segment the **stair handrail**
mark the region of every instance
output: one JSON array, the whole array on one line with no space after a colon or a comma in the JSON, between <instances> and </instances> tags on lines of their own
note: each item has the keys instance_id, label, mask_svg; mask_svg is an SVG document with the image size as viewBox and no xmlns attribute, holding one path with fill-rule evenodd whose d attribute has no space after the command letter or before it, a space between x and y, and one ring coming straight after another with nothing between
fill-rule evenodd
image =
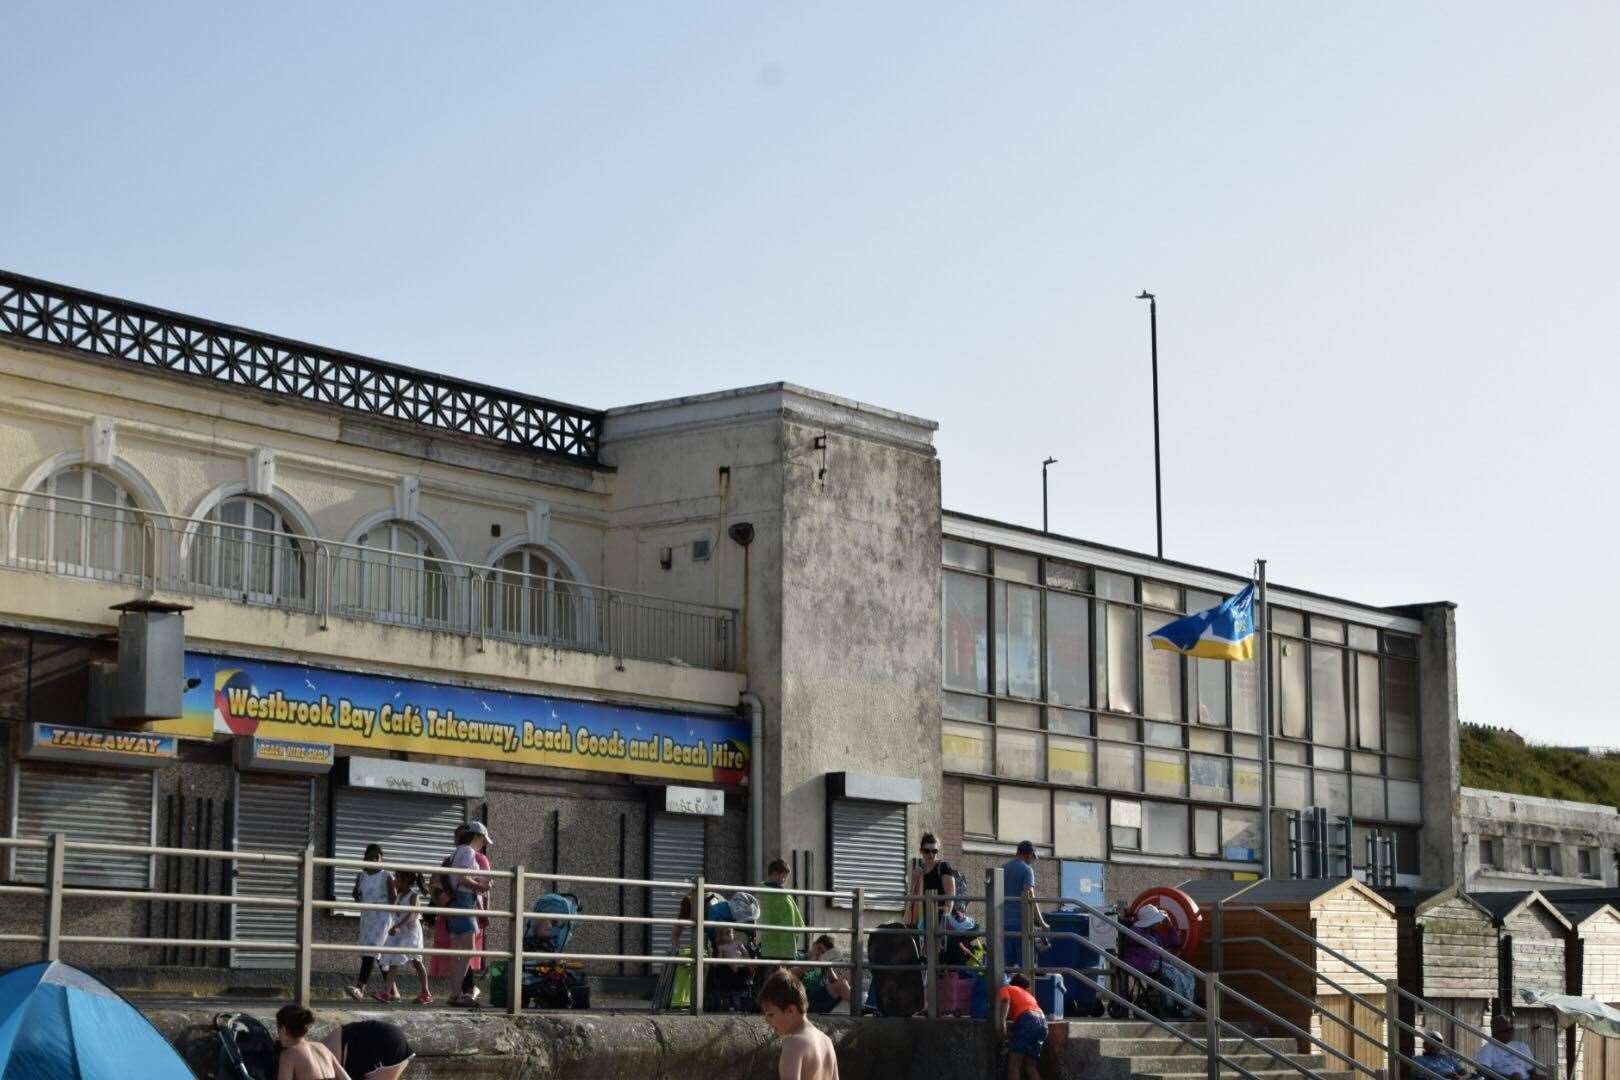
<instances>
[{"instance_id":1,"label":"stair handrail","mask_svg":"<svg viewBox=\"0 0 1620 1080\"><path fill-rule=\"evenodd\" d=\"M1264 908L1252 903L1227 904L1221 899L1216 905L1223 913L1242 911L1255 913L1310 945L1417 1005L1482 1038L1487 1044L1497 1046L1529 1065L1533 1072L1542 1068L1540 1063L1474 1027L1448 1011L1380 975ZM1389 1023L1390 1034L1386 1043L1368 1034L1368 1040L1382 1047L1392 1056L1425 1072L1431 1071L1397 1048L1395 1034L1397 1027L1423 1040L1424 1032L1398 1015L1345 988L1267 939L1251 937L1223 938L1223 943L1261 943L1318 979L1366 1006ZM1511 1080L1507 1076L1492 1069L1460 1050L1448 1047L1449 1054L1472 1067L1489 1080ZM1326 1016L1331 1014L1317 1006Z\"/></svg>"}]
</instances>

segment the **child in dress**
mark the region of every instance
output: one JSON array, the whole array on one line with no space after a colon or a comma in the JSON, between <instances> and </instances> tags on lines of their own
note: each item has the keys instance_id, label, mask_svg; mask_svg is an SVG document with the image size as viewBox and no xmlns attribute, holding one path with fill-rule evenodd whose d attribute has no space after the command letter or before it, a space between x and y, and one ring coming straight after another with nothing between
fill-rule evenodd
<instances>
[{"instance_id":1,"label":"child in dress","mask_svg":"<svg viewBox=\"0 0 1620 1080\"><path fill-rule=\"evenodd\" d=\"M417 1004L425 1005L433 1003L426 968L419 953L389 953L385 951L381 963L385 981L385 990L374 996L381 1002L397 1002L402 999L395 983L400 970L408 965L414 968L419 981L420 992L415 999ZM384 948L419 949L423 947L423 933L420 913L414 910L394 913ZM397 871L392 876L392 890L395 904L416 907L422 903L428 887L421 876L413 872Z\"/></svg>"},{"instance_id":2,"label":"child in dress","mask_svg":"<svg viewBox=\"0 0 1620 1080\"><path fill-rule=\"evenodd\" d=\"M375 904L390 904L391 898L390 874L380 866L357 873L352 890L353 899L358 903ZM391 921L391 912L364 910L359 914L358 941L360 945L381 947L386 939ZM358 1001L364 999L373 968L378 958L375 953L366 953L362 957L360 970L356 982L347 989L350 997ZM381 863L384 857L383 849L378 844L368 844L363 857L367 863Z\"/></svg>"}]
</instances>

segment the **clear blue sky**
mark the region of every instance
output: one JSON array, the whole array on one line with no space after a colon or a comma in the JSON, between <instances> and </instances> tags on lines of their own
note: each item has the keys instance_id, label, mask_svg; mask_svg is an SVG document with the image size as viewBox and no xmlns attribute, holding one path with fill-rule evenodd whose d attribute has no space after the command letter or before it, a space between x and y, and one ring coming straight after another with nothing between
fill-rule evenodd
<instances>
[{"instance_id":1,"label":"clear blue sky","mask_svg":"<svg viewBox=\"0 0 1620 1080\"><path fill-rule=\"evenodd\" d=\"M1613 4L572 4L72 4L10 0L0 23L0 266L598 408L781 378L937 419L947 507L1038 525L1040 458L1052 454L1053 530L1147 550L1153 545L1151 431L1144 286L1160 302L1167 555L1239 571L1264 554L1276 580L1374 602L1458 601L1463 716L1554 740L1620 743L1606 690L1620 589L1608 552L1614 530L1615 322L1620 310L1620 8Z\"/></svg>"}]
</instances>

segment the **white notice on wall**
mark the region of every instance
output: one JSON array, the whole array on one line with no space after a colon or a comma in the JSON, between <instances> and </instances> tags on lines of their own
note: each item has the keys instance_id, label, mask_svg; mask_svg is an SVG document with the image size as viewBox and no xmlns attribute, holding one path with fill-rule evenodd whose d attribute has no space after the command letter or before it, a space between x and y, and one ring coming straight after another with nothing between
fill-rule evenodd
<instances>
[{"instance_id":1,"label":"white notice on wall","mask_svg":"<svg viewBox=\"0 0 1620 1080\"><path fill-rule=\"evenodd\" d=\"M1076 825L1088 825L1094 823L1096 816L1095 805L1090 800L1078 799L1071 799L1066 801L1067 817L1068 823Z\"/></svg>"}]
</instances>

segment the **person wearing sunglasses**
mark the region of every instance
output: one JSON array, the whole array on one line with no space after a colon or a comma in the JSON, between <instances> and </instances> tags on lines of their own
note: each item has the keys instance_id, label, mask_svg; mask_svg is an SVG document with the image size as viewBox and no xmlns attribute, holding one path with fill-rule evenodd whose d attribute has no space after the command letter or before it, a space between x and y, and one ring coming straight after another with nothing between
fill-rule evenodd
<instances>
[{"instance_id":1,"label":"person wearing sunglasses","mask_svg":"<svg viewBox=\"0 0 1620 1080\"><path fill-rule=\"evenodd\" d=\"M953 899L957 892L957 876L954 867L942 858L940 844L933 833L923 833L919 849L920 857L914 860L910 891L913 896L936 893ZM923 911L921 900L908 901L906 921L913 926L921 926ZM950 912L953 900L945 899L939 906L938 914L941 918Z\"/></svg>"}]
</instances>

